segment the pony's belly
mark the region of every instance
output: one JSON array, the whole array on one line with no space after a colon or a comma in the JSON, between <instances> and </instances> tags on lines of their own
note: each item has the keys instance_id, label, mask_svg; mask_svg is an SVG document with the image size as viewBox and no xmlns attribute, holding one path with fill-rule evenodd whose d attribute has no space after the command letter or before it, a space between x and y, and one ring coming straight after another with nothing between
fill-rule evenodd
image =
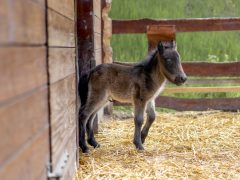
<instances>
[{"instance_id":1,"label":"pony's belly","mask_svg":"<svg viewBox=\"0 0 240 180\"><path fill-rule=\"evenodd\" d=\"M125 103L131 103L132 102L132 98L131 94L125 93L127 94L122 94L114 93L112 92L110 96L111 96L111 98L117 101Z\"/></svg>"}]
</instances>

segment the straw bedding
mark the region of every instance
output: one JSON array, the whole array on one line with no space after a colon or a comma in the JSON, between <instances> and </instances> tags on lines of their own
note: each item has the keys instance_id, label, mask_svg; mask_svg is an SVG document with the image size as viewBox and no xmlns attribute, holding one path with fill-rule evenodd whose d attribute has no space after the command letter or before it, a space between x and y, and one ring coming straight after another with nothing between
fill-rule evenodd
<instances>
[{"instance_id":1,"label":"straw bedding","mask_svg":"<svg viewBox=\"0 0 240 180\"><path fill-rule=\"evenodd\" d=\"M77 175L77 179L240 179L240 113L208 111L209 112L188 112L166 113L159 113L156 120L151 129L144 145L146 151L139 152L135 149L132 143L134 123L132 118L125 120L112 119L101 122L99 133L95 137L102 146L97 149L91 149L91 153L87 155L80 153L80 168Z\"/></svg>"}]
</instances>

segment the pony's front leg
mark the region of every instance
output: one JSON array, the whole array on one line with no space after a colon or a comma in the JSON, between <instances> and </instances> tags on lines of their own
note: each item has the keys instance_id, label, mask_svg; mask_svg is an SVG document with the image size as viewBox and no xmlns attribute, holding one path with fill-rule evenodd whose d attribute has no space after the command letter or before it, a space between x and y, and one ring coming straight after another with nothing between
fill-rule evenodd
<instances>
[{"instance_id":1,"label":"pony's front leg","mask_svg":"<svg viewBox=\"0 0 240 180\"><path fill-rule=\"evenodd\" d=\"M135 102L135 106L134 119L135 127L134 138L133 143L135 144L136 148L140 150L144 150L144 148L142 144L141 135L141 129L144 119L145 103L141 102Z\"/></svg>"},{"instance_id":2,"label":"pony's front leg","mask_svg":"<svg viewBox=\"0 0 240 180\"><path fill-rule=\"evenodd\" d=\"M155 119L156 115L155 110L155 104L154 100L152 101L150 101L147 105L146 111L147 115L147 120L143 128L141 133L141 137L142 143L144 143L147 136L150 128Z\"/></svg>"}]
</instances>

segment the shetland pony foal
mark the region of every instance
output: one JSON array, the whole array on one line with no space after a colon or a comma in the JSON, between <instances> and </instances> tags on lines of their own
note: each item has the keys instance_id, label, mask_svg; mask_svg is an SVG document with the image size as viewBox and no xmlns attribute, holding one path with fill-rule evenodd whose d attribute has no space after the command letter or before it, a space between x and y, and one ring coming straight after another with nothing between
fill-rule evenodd
<instances>
[{"instance_id":1,"label":"shetland pony foal","mask_svg":"<svg viewBox=\"0 0 240 180\"><path fill-rule=\"evenodd\" d=\"M143 61L135 65L113 64L101 64L91 70L89 74L85 75L80 79L79 88L79 92L81 100L81 107L79 111L79 129L80 133L79 142L80 147L84 153L88 152L89 150L86 144L85 137L85 133L87 130L87 140L89 144L95 148L100 146L95 139L92 126L97 111L107 103L111 99L123 102L132 103L134 106L134 117L135 129L133 142L138 150L144 150L143 144L148 133L149 129L155 118L155 105L154 101L155 99L163 89L165 84L166 79L173 83L180 85L184 83L187 78L181 65L179 54L175 48L173 43L168 47L164 47L160 41L155 50ZM147 120L143 128L142 127L144 119L144 115L145 109L147 114Z\"/></svg>"}]
</instances>

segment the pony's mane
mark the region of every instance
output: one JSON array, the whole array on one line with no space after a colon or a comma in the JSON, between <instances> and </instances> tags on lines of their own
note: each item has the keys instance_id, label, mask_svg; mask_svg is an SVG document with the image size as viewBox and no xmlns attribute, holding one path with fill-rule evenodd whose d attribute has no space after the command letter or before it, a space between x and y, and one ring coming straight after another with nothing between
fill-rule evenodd
<instances>
[{"instance_id":1,"label":"pony's mane","mask_svg":"<svg viewBox=\"0 0 240 180\"><path fill-rule=\"evenodd\" d=\"M153 59L154 58L156 53L157 53L157 48L156 48L152 50L151 51L147 56L145 59L145 61L149 61Z\"/></svg>"},{"instance_id":2,"label":"pony's mane","mask_svg":"<svg viewBox=\"0 0 240 180\"><path fill-rule=\"evenodd\" d=\"M157 48L156 48L152 50L151 51L144 60L136 64L136 66L146 66L154 59L157 52L158 52Z\"/></svg>"}]
</instances>

